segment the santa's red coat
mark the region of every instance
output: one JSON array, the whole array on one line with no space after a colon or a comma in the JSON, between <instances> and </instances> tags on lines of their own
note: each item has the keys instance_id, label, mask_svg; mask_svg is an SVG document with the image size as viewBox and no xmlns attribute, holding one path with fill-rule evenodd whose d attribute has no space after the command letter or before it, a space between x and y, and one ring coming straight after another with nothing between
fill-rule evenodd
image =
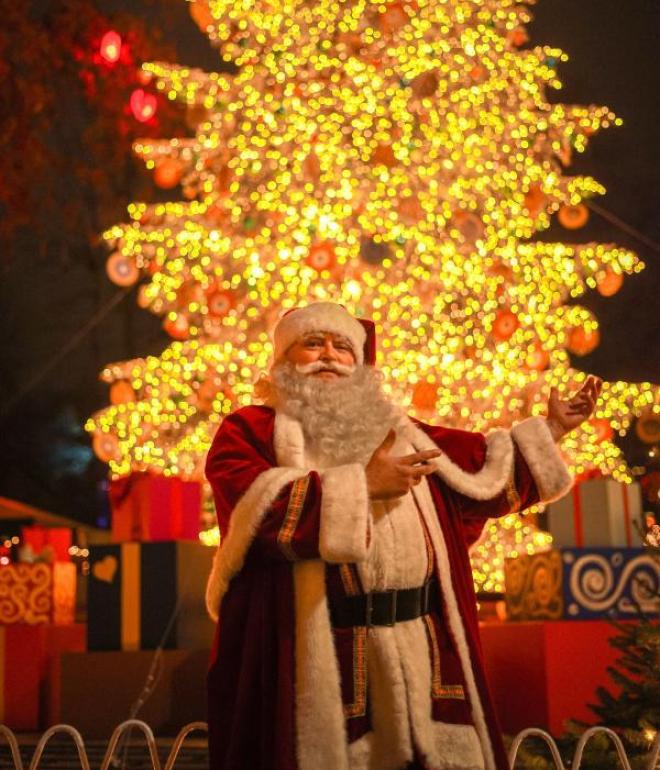
<instances>
[{"instance_id":1,"label":"santa's red coat","mask_svg":"<svg viewBox=\"0 0 660 770\"><path fill-rule=\"evenodd\" d=\"M232 520L238 504L263 473L284 464L274 441L276 413L268 407L251 406L239 410L223 420L208 456L206 472L213 489L222 542L216 561L225 559L224 578L210 578L223 586L210 592L212 612L220 614L208 678L208 715L211 770L298 770L296 702L296 625L293 570L296 561L322 559L319 543L324 485L318 471L300 472L288 483L283 475L275 496L258 516ZM547 459L548 437L538 422L514 434L506 483L494 482L499 491L487 499L475 499L464 493L473 477L477 482L492 486L497 467L486 468L488 444L481 434L415 423L417 429L442 450L448 473L428 476L429 488L446 548L453 592L465 632L473 676L490 742L488 768L509 770L484 672L468 547L478 538L487 519L527 507L543 497L554 497L563 492L569 480L558 456ZM456 642L445 621L447 609L441 594L442 611L435 619L442 655L443 676L453 676L456 684L465 684ZM354 696L353 645L334 637L345 710ZM453 701L433 701L433 719L454 724L474 723L468 699L463 705ZM346 717L346 737L351 742L370 730L368 712ZM329 596L344 592L339 563L326 565L326 589ZM297 511L294 527L289 527L292 495L296 496Z\"/></svg>"}]
</instances>

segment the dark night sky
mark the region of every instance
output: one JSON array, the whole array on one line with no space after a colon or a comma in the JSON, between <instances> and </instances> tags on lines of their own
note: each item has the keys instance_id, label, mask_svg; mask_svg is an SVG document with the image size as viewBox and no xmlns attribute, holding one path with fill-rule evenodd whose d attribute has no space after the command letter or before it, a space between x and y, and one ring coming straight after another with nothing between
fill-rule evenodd
<instances>
[{"instance_id":1,"label":"dark night sky","mask_svg":"<svg viewBox=\"0 0 660 770\"><path fill-rule=\"evenodd\" d=\"M578 156L569 172L592 174L608 188L608 194L596 202L656 243L660 242L660 54L660 2L654 0L541 0L533 9L532 43L561 47L571 58L558 70L565 88L549 96L554 102L608 104L624 121L623 127L609 129L593 138L585 155ZM86 521L95 521L104 509L99 486L106 468L93 459L82 426L88 414L107 403L107 388L97 381L97 373L107 362L159 353L168 342L157 319L136 307L132 292L68 353L41 383L23 395L0 424L0 494ZM27 250L11 262L0 287L1 336L0 341L0 392L5 406L118 290L105 276L103 260L74 250L63 259L46 259ZM641 274L627 279L618 295L605 299L593 292L580 301L594 310L601 324L601 345L592 355L575 361L576 366L610 379L660 381L660 326L658 308L660 297L660 253L594 214L587 227L572 234L555 225L541 237L546 240L614 242L636 250L648 266ZM179 63L217 69L217 56L189 18L183 0L161 0L168 14L157 14L158 3L144 4L144 14L155 25L166 19L165 37L176 45ZM111 10L126 5L118 0L98 4ZM135 13L142 7L137 0L130 4Z\"/></svg>"}]
</instances>

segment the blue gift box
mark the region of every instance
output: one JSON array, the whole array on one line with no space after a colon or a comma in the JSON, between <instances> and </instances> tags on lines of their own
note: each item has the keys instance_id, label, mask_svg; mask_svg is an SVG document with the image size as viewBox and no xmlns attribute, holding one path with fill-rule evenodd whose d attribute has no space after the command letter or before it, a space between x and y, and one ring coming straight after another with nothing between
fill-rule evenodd
<instances>
[{"instance_id":1,"label":"blue gift box","mask_svg":"<svg viewBox=\"0 0 660 770\"><path fill-rule=\"evenodd\" d=\"M505 571L507 617L511 620L595 619L612 618L622 619L638 617L638 607L647 615L660 616L660 564L644 548L562 548L506 560Z\"/></svg>"}]
</instances>

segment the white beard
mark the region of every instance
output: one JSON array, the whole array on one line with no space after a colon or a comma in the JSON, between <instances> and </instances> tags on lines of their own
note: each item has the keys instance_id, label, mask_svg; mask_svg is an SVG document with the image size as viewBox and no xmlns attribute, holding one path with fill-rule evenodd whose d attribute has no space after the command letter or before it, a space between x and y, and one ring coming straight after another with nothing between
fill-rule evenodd
<instances>
[{"instance_id":1,"label":"white beard","mask_svg":"<svg viewBox=\"0 0 660 770\"><path fill-rule=\"evenodd\" d=\"M273 366L269 381L260 383L260 395L267 405L282 411L298 421L302 426L306 441L322 461L336 465L359 462L365 465L390 430L405 418L403 411L389 400L382 390L382 375L370 366L356 366L351 374L329 381L300 373L292 363L285 362Z\"/></svg>"}]
</instances>

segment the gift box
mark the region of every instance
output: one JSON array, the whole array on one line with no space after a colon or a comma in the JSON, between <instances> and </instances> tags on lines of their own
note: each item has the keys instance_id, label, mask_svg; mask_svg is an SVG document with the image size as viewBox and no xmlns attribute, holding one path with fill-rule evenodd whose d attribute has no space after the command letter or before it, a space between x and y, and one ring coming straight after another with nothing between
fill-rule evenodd
<instances>
[{"instance_id":1,"label":"gift box","mask_svg":"<svg viewBox=\"0 0 660 770\"><path fill-rule=\"evenodd\" d=\"M23 527L21 531L21 538L23 547L28 547L35 556L40 556L43 552L45 548L51 549L55 561L70 561L70 555L69 550L72 545L72 530L69 528L49 528L39 525L33 525L35 526Z\"/></svg>"},{"instance_id":2,"label":"gift box","mask_svg":"<svg viewBox=\"0 0 660 770\"><path fill-rule=\"evenodd\" d=\"M135 473L110 482L110 500L112 512L112 542L141 541L198 540L201 505L201 485L197 482L147 473Z\"/></svg>"},{"instance_id":3,"label":"gift box","mask_svg":"<svg viewBox=\"0 0 660 770\"><path fill-rule=\"evenodd\" d=\"M557 547L630 547L640 545L642 540L639 527L643 530L641 489L639 483L623 484L609 477L586 480L575 485L569 493L559 500L549 505L547 511L547 528L553 537L553 544Z\"/></svg>"},{"instance_id":4,"label":"gift box","mask_svg":"<svg viewBox=\"0 0 660 770\"><path fill-rule=\"evenodd\" d=\"M72 624L75 618L76 590L76 566L70 562L57 562L50 564L41 562L33 564L19 563L0 566L0 625L23 624L31 625L42 624Z\"/></svg>"},{"instance_id":5,"label":"gift box","mask_svg":"<svg viewBox=\"0 0 660 770\"><path fill-rule=\"evenodd\" d=\"M505 597L508 620L554 620L561 619L638 618L637 606L648 615L654 616L660 614L660 604L657 599L660 588L660 567L645 549L628 548L573 549L565 548L505 560Z\"/></svg>"},{"instance_id":6,"label":"gift box","mask_svg":"<svg viewBox=\"0 0 660 770\"><path fill-rule=\"evenodd\" d=\"M204 601L206 582L211 568L214 550L198 543L180 542L128 543L90 547L90 570L88 588L88 650L129 650L167 648L201 649L210 647L214 626L206 612Z\"/></svg>"},{"instance_id":7,"label":"gift box","mask_svg":"<svg viewBox=\"0 0 660 770\"><path fill-rule=\"evenodd\" d=\"M79 652L85 650L85 627L79 623L66 626L16 624L0 627L0 722L15 730L37 730L57 721L60 680L52 674L62 652Z\"/></svg>"}]
</instances>

